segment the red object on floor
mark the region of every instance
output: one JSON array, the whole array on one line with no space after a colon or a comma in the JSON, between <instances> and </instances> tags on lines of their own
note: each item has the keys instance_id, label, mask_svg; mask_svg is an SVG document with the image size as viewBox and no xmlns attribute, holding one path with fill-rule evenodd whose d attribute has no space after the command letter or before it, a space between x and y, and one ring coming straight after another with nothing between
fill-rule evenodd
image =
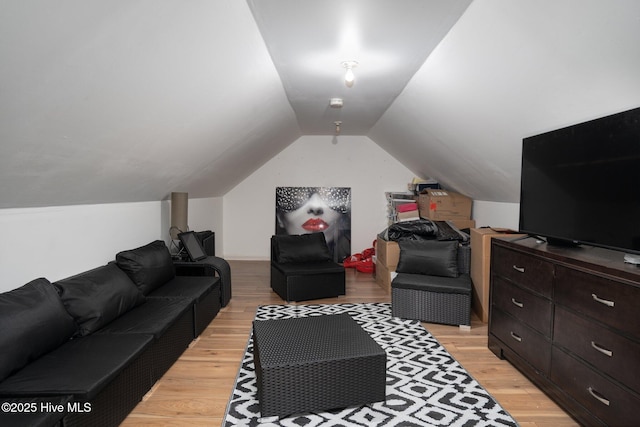
<instances>
[{"instance_id":1,"label":"red object on floor","mask_svg":"<svg viewBox=\"0 0 640 427\"><path fill-rule=\"evenodd\" d=\"M343 266L346 268L355 268L358 272L371 273L374 271L373 255L375 255L375 240L374 242L374 247L366 249L361 253L354 254L346 258L343 262Z\"/></svg>"}]
</instances>

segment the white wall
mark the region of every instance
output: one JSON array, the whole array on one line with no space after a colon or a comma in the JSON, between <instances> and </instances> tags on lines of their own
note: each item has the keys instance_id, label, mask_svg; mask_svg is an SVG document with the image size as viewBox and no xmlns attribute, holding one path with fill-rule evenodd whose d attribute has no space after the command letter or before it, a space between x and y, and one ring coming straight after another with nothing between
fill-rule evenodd
<instances>
[{"instance_id":1,"label":"white wall","mask_svg":"<svg viewBox=\"0 0 640 427\"><path fill-rule=\"evenodd\" d=\"M330 136L303 136L285 149L224 196L224 256L228 259L269 259L269 237L275 233L275 188L279 186L320 186L351 187L352 203L352 232L351 253L357 253L371 246L377 234L387 226L385 191L406 191L407 185L414 177L413 173L393 158L367 137L361 136L339 136L336 144Z\"/></svg>"},{"instance_id":2,"label":"white wall","mask_svg":"<svg viewBox=\"0 0 640 427\"><path fill-rule=\"evenodd\" d=\"M116 252L141 246L158 239L169 241L170 201L63 206L39 208L0 209L0 227L3 243L0 247L0 292L14 289L38 277L45 277L52 282L104 264L114 259ZM222 198L189 199L188 225L193 230L211 229L216 232L216 251L222 251Z\"/></svg>"},{"instance_id":3,"label":"white wall","mask_svg":"<svg viewBox=\"0 0 640 427\"><path fill-rule=\"evenodd\" d=\"M519 203L510 203L483 201L475 200L473 204L473 217L476 222L476 227L486 227L509 228L514 230L518 230L519 222Z\"/></svg>"},{"instance_id":4,"label":"white wall","mask_svg":"<svg viewBox=\"0 0 640 427\"><path fill-rule=\"evenodd\" d=\"M188 225L190 230L199 231L210 230L215 232L215 247L217 256L222 256L223 252L223 197L209 198L189 199L188 212Z\"/></svg>"},{"instance_id":5,"label":"white wall","mask_svg":"<svg viewBox=\"0 0 640 427\"><path fill-rule=\"evenodd\" d=\"M0 227L3 243L0 247L0 292L14 289L38 277L45 277L52 281L58 280L104 264L114 259L117 252L146 244L162 237L160 202L143 202L139 203L123 203L0 210Z\"/></svg>"}]
</instances>

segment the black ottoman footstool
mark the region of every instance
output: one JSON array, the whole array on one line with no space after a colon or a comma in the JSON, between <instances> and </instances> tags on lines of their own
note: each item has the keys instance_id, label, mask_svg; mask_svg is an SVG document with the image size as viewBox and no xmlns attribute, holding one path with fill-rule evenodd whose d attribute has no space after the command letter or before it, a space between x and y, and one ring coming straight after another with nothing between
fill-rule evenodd
<instances>
[{"instance_id":1,"label":"black ottoman footstool","mask_svg":"<svg viewBox=\"0 0 640 427\"><path fill-rule=\"evenodd\" d=\"M253 321L253 351L257 380L258 398L262 417L284 416L361 405L385 400L386 374L386 352L347 314L258 321Z\"/></svg>"}]
</instances>

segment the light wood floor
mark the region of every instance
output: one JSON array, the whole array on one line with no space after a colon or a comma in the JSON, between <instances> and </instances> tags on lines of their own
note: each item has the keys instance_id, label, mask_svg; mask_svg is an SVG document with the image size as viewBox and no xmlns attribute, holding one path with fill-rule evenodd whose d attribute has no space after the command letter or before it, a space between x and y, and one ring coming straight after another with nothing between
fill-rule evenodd
<instances>
[{"instance_id":1,"label":"light wood floor","mask_svg":"<svg viewBox=\"0 0 640 427\"><path fill-rule=\"evenodd\" d=\"M220 426L248 338L251 324L258 305L284 303L269 287L269 263L265 261L230 261L232 272L233 297L227 307L223 308L205 331L158 382L122 424L124 426ZM461 331L458 327L432 324L423 324L467 370L470 374L484 386L517 421L523 427L554 427L577 426L578 424L508 363L495 357L487 348L487 326L473 316L471 331ZM364 302L390 302L390 296L377 285L371 274L358 273L352 269L347 269L347 295L339 298L318 300L319 303Z\"/></svg>"}]
</instances>

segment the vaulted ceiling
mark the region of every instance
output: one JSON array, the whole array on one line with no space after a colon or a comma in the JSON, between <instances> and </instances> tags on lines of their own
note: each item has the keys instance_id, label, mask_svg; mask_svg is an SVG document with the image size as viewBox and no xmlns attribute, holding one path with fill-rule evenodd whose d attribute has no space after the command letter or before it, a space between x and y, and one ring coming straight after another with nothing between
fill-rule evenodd
<instances>
[{"instance_id":1,"label":"vaulted ceiling","mask_svg":"<svg viewBox=\"0 0 640 427\"><path fill-rule=\"evenodd\" d=\"M343 134L367 136L417 175L430 176L476 200L518 202L521 139L526 136L640 106L640 3L636 0L370 0L116 0L4 0L0 17L0 208L160 200L173 190L189 192L191 197L220 197L301 136L335 133L334 121L340 121ZM344 86L342 61L358 60L353 88ZM329 98L343 98L342 109L330 108Z\"/></svg>"}]
</instances>

